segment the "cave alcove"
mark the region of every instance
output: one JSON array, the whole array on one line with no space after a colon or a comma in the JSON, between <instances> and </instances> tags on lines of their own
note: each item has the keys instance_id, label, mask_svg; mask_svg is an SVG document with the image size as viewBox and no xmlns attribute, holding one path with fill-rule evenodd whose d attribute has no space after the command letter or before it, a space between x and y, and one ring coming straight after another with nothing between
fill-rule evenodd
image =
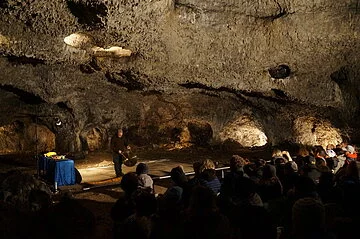
<instances>
[{"instance_id":1,"label":"cave alcove","mask_svg":"<svg viewBox=\"0 0 360 239\"><path fill-rule=\"evenodd\" d=\"M263 129L263 126L257 121L255 117L248 115L242 115L227 123L223 128L219 135L222 142L229 145L230 148L235 148L237 144L240 147L258 147L265 146L269 140Z\"/></svg>"},{"instance_id":2,"label":"cave alcove","mask_svg":"<svg viewBox=\"0 0 360 239\"><path fill-rule=\"evenodd\" d=\"M291 70L289 66L285 64L280 64L280 65L273 67L269 68L268 71L271 77L275 79L284 79L290 76L291 72Z\"/></svg>"},{"instance_id":3,"label":"cave alcove","mask_svg":"<svg viewBox=\"0 0 360 239\"><path fill-rule=\"evenodd\" d=\"M211 126L208 122L198 121L189 121L187 125L190 137L190 142L194 144L196 146L204 147L205 146L209 146L212 140L213 136L213 131Z\"/></svg>"},{"instance_id":4,"label":"cave alcove","mask_svg":"<svg viewBox=\"0 0 360 239\"><path fill-rule=\"evenodd\" d=\"M55 135L47 126L40 124L18 121L14 121L14 122L0 127L0 154L31 154L35 155L40 153L45 152L51 151L55 149Z\"/></svg>"},{"instance_id":5,"label":"cave alcove","mask_svg":"<svg viewBox=\"0 0 360 239\"><path fill-rule=\"evenodd\" d=\"M336 145L341 143L344 137L342 135L339 129L333 126L331 122L325 119L320 119L315 117L307 116L303 116L295 119L293 125L294 137L293 142L306 145L322 145L325 149L327 145L330 144Z\"/></svg>"},{"instance_id":6,"label":"cave alcove","mask_svg":"<svg viewBox=\"0 0 360 239\"><path fill-rule=\"evenodd\" d=\"M105 150L107 147L108 139L107 135L106 130L100 127L89 127L80 132L80 138L82 151L89 152L94 152L102 150Z\"/></svg>"}]
</instances>

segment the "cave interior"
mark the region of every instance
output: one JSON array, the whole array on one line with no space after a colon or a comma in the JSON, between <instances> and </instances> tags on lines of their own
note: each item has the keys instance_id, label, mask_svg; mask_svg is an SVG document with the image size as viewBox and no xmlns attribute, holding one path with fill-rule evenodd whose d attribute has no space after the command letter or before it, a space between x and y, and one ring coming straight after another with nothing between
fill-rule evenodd
<instances>
[{"instance_id":1,"label":"cave interior","mask_svg":"<svg viewBox=\"0 0 360 239\"><path fill-rule=\"evenodd\" d=\"M314 145L338 144L345 140L355 143L359 142L359 78L360 68L358 59L360 20L357 1L314 1L295 0L261 1L156 0L112 1L104 0L36 0L5 0L0 3L0 154L36 154L53 150L62 154L104 151L109 150L109 140L118 128L123 128L133 147L170 148L210 147L231 150L278 145L284 143Z\"/></svg>"}]
</instances>

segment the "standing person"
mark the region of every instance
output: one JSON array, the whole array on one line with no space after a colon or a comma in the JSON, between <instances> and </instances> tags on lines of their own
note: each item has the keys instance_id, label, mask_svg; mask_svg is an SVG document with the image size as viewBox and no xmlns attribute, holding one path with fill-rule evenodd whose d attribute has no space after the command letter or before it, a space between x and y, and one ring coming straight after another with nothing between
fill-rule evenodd
<instances>
[{"instance_id":1,"label":"standing person","mask_svg":"<svg viewBox=\"0 0 360 239\"><path fill-rule=\"evenodd\" d=\"M126 150L130 150L130 147L127 140L123 135L123 131L122 129L118 129L117 134L112 137L111 142L111 146L112 154L114 165L116 176L117 177L123 176L124 175L122 171L122 165L125 159L126 159L124 153L126 153Z\"/></svg>"}]
</instances>

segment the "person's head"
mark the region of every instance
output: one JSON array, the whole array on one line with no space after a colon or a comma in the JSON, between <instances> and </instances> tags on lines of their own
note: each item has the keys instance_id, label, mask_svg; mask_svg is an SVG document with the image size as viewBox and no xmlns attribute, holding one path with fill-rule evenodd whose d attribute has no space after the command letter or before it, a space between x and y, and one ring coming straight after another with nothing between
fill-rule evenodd
<instances>
[{"instance_id":1,"label":"person's head","mask_svg":"<svg viewBox=\"0 0 360 239\"><path fill-rule=\"evenodd\" d=\"M201 172L200 171L200 170L202 163L198 161L193 163L193 167L195 174L195 176L199 176Z\"/></svg>"},{"instance_id":2,"label":"person's head","mask_svg":"<svg viewBox=\"0 0 360 239\"><path fill-rule=\"evenodd\" d=\"M262 167L266 165L266 161L263 159L258 159L254 162L257 168L258 168Z\"/></svg>"},{"instance_id":3,"label":"person's head","mask_svg":"<svg viewBox=\"0 0 360 239\"><path fill-rule=\"evenodd\" d=\"M309 156L309 151L305 148L307 147L303 146L301 147L300 147L298 151L298 155L304 157Z\"/></svg>"},{"instance_id":4,"label":"person's head","mask_svg":"<svg viewBox=\"0 0 360 239\"><path fill-rule=\"evenodd\" d=\"M276 177L276 167L272 165L268 164L266 164L263 169L263 179L272 179L270 178Z\"/></svg>"},{"instance_id":5,"label":"person's head","mask_svg":"<svg viewBox=\"0 0 360 239\"><path fill-rule=\"evenodd\" d=\"M326 151L322 148L317 148L316 153L316 157L325 158L327 156Z\"/></svg>"},{"instance_id":6,"label":"person's head","mask_svg":"<svg viewBox=\"0 0 360 239\"><path fill-rule=\"evenodd\" d=\"M314 157L310 156L309 158L308 156L308 162L306 162L310 165L311 165L315 166L316 162L316 159Z\"/></svg>"},{"instance_id":7,"label":"person's head","mask_svg":"<svg viewBox=\"0 0 360 239\"><path fill-rule=\"evenodd\" d=\"M238 171L245 165L245 161L241 156L237 155L233 155L230 160L230 167L231 171Z\"/></svg>"},{"instance_id":8,"label":"person's head","mask_svg":"<svg viewBox=\"0 0 360 239\"><path fill-rule=\"evenodd\" d=\"M137 175L133 172L128 172L130 173L126 173L122 178L122 179L120 183L120 187L124 190L124 192L130 195L133 192L137 189L139 185L138 180L138 179Z\"/></svg>"},{"instance_id":9,"label":"person's head","mask_svg":"<svg viewBox=\"0 0 360 239\"><path fill-rule=\"evenodd\" d=\"M287 161L286 159L282 157L279 157L275 159L274 162L276 166L284 165Z\"/></svg>"},{"instance_id":10,"label":"person's head","mask_svg":"<svg viewBox=\"0 0 360 239\"><path fill-rule=\"evenodd\" d=\"M333 152L334 151L336 155L337 158L337 156L341 156L345 155L346 151L345 151L341 148L337 148L339 147L335 148L334 148Z\"/></svg>"},{"instance_id":11,"label":"person's head","mask_svg":"<svg viewBox=\"0 0 360 239\"><path fill-rule=\"evenodd\" d=\"M279 149L274 149L272 153L272 157L274 158L279 157L283 157L283 154L281 150Z\"/></svg>"},{"instance_id":12,"label":"person's head","mask_svg":"<svg viewBox=\"0 0 360 239\"><path fill-rule=\"evenodd\" d=\"M290 161L286 163L285 166L285 172L288 173L294 173L298 172L298 168L297 164L293 161Z\"/></svg>"},{"instance_id":13,"label":"person's head","mask_svg":"<svg viewBox=\"0 0 360 239\"><path fill-rule=\"evenodd\" d=\"M336 157L336 154L333 149L330 149L326 150L326 152L327 156L331 158Z\"/></svg>"},{"instance_id":14,"label":"person's head","mask_svg":"<svg viewBox=\"0 0 360 239\"><path fill-rule=\"evenodd\" d=\"M349 143L345 140L341 142L340 145L341 148L345 148L348 144Z\"/></svg>"},{"instance_id":15,"label":"person's head","mask_svg":"<svg viewBox=\"0 0 360 239\"><path fill-rule=\"evenodd\" d=\"M184 186L188 180L186 176L182 166L181 165L172 169L170 173L171 178L176 185L180 186Z\"/></svg>"},{"instance_id":16,"label":"person's head","mask_svg":"<svg viewBox=\"0 0 360 239\"><path fill-rule=\"evenodd\" d=\"M346 151L350 153L350 154L354 154L355 152L355 148L351 145L347 145L346 147Z\"/></svg>"},{"instance_id":17,"label":"person's head","mask_svg":"<svg viewBox=\"0 0 360 239\"><path fill-rule=\"evenodd\" d=\"M316 232L323 232L325 225L325 209L322 203L314 198L306 197L296 201L292 208L292 218L293 232L297 237L301 238L305 238L310 235Z\"/></svg>"},{"instance_id":18,"label":"person's head","mask_svg":"<svg viewBox=\"0 0 360 239\"><path fill-rule=\"evenodd\" d=\"M123 131L120 127L120 129L118 129L117 134L117 135L120 139L123 135Z\"/></svg>"},{"instance_id":19,"label":"person's head","mask_svg":"<svg viewBox=\"0 0 360 239\"><path fill-rule=\"evenodd\" d=\"M202 165L200 167L200 173L201 173L206 170L209 169L215 169L215 165L213 161L209 159L205 159L202 163Z\"/></svg>"},{"instance_id":20,"label":"person's head","mask_svg":"<svg viewBox=\"0 0 360 239\"><path fill-rule=\"evenodd\" d=\"M148 174L149 168L148 170L148 165L144 163L139 163L136 168L136 173L137 175L144 174Z\"/></svg>"}]
</instances>

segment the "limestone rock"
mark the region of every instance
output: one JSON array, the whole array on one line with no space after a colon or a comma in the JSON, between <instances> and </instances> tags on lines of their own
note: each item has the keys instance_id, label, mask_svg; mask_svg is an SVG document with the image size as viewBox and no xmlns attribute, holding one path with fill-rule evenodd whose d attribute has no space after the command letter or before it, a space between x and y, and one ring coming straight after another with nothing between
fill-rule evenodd
<instances>
[{"instance_id":1,"label":"limestone rock","mask_svg":"<svg viewBox=\"0 0 360 239\"><path fill-rule=\"evenodd\" d=\"M359 32L360 19L356 1L345 1L263 0L259 1L157 0L115 1L111 0L27 1L15 1L5 0L0 5L0 126L9 125L16 121L23 122L28 127L37 117L21 117L26 113L45 117L38 122L54 134L56 149L62 153L87 150L91 147L102 149L107 148L108 138L119 127L127 128L132 139L137 145L170 144L173 130L188 127L188 122L205 122L212 131L211 139L205 138L209 144L221 143L227 139L231 139L246 147L254 145L275 144L285 140L324 144L326 140L313 140L300 117L312 117L321 122L328 122L338 134L328 135L337 142L346 137L358 140L359 83L358 78L360 73L357 53L360 49ZM85 133L94 128L101 129L102 135L96 144ZM237 119L251 115L251 119L245 128ZM53 124L55 115L63 121L61 128ZM68 39L76 33L82 36L82 40Z\"/></svg>"}]
</instances>

